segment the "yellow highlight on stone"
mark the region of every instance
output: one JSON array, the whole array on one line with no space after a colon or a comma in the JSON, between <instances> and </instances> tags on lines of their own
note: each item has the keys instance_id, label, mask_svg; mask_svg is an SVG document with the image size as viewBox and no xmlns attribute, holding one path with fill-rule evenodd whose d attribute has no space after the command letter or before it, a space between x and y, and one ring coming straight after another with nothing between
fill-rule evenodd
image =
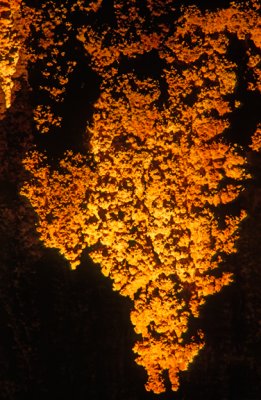
<instances>
[{"instance_id":1,"label":"yellow highlight on stone","mask_svg":"<svg viewBox=\"0 0 261 400\"><path fill-rule=\"evenodd\" d=\"M132 300L133 308L130 317L139 338L133 349L137 356L136 362L144 367L149 377L145 388L159 394L165 391L163 372L168 372L173 392L178 389L180 372L185 371L204 345L204 334L200 330L195 337L186 338L189 320L198 316L207 296L218 292L234 278L229 272L220 272L218 279L213 271L222 266L225 255L235 252L239 225L246 215L243 210L238 216L226 215L221 228L216 206L225 205L236 199L244 187L244 182L249 176L245 170L246 161L237 147L230 145L224 138L229 124L227 116L232 112L227 96L234 93L237 82L237 65L226 56L231 33L241 39L250 35L255 46L249 47L249 56L254 59L258 40L256 2L251 9L234 3L226 9L203 13L194 6L185 8L173 29L161 24L153 36L140 17L136 2L131 0L116 0L113 5L117 24L112 28L105 26L97 31L90 26L79 29L78 39L83 45L92 67L102 78L101 93L94 106L93 120L86 133L89 137L89 148L94 160L94 168L89 168L87 157L67 151L57 171L53 171L42 154L33 151L24 161L25 168L33 177L24 184L21 193L28 198L38 217L37 230L44 245L58 249L74 269L79 264L83 250L88 246L93 261L101 266L101 271L113 281L113 289ZM122 56L134 58L155 49L164 63L161 79L165 81L167 101L163 105L159 79L148 77L138 78L134 72L121 73L117 67ZM172 10L172 0L156 1L147 0L148 8L153 23ZM46 124L58 124L50 110L39 107L34 111L40 129ZM98 1L91 3L93 8L85 12L94 12L101 5ZM51 24L45 26L51 42L53 33ZM260 142L256 132L252 146L256 149ZM76 6L85 11L83 0L79 0ZM254 61L248 65L255 70Z\"/></svg>"}]
</instances>

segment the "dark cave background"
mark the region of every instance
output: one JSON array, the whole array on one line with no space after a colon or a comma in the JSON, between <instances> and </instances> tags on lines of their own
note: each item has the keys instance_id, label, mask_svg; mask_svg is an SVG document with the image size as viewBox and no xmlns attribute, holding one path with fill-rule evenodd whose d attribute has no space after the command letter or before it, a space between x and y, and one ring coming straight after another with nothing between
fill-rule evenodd
<instances>
[{"instance_id":1,"label":"dark cave background","mask_svg":"<svg viewBox=\"0 0 261 400\"><path fill-rule=\"evenodd\" d=\"M100 79L91 69L81 53L81 49L73 41L68 44L70 55L77 59L77 67L70 78L64 103L59 111L64 118L62 129L55 131L51 135L40 137L30 123L39 84L38 66L31 66L29 77L32 93L25 82L11 107L0 122L0 144L1 156L0 179L0 345L0 399L5 400L83 399L124 400L187 400L196 399L219 400L259 400L261 396L260 335L261 306L260 301L261 274L260 237L260 155L247 149L247 155L253 179L247 183L245 191L231 208L243 207L248 211L248 216L241 226L241 237L237 244L238 253L225 259L223 269L234 273L235 279L234 283L217 294L209 297L198 319L191 322L191 330L202 327L206 337L206 345L187 371L182 373L179 392L174 393L169 390L161 395L145 392L146 372L135 363L132 348L137 338L129 318L131 302L112 291L111 282L102 275L98 266L92 263L87 251L83 253L81 265L76 271L71 271L68 264L56 250L44 248L38 239L35 229L36 217L27 201L18 194L25 177L22 164L25 153L34 145L47 152L48 157L55 163L65 150L84 151L85 147L83 139L86 123L91 117L94 103L99 95ZM242 105L231 118L231 127L225 140L242 145L246 149L257 123L261 100L256 95L247 93L244 79L245 61L242 57L244 44L235 40L231 46L231 57L240 62L242 80L238 86L236 95L240 97ZM146 65L150 65L151 61L145 57L131 67L139 74L146 74ZM228 2L219 0L207 5L208 10L227 6ZM183 1L183 5L196 4L202 8L207 6L204 2ZM41 2L30 0L30 6L41 7ZM150 54L156 67L160 69L155 54ZM103 11L109 10L109 1ZM82 23L76 17L75 24ZM128 68L123 60L122 68Z\"/></svg>"}]
</instances>

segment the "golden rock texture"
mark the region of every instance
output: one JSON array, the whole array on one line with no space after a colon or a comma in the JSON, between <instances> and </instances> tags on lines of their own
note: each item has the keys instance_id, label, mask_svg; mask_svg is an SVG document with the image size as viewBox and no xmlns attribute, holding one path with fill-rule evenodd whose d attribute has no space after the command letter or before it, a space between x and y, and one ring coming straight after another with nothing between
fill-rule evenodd
<instances>
[{"instance_id":1,"label":"golden rock texture","mask_svg":"<svg viewBox=\"0 0 261 400\"><path fill-rule=\"evenodd\" d=\"M203 333L199 331L197 337L187 338L188 322L198 316L207 296L218 292L233 279L231 274L221 271L222 262L227 254L235 252L239 224L246 215L243 210L237 217L228 214L222 219L218 214L218 207L230 203L237 198L249 176L245 170L246 162L241 149L226 142L226 131L229 126L228 116L234 110L228 98L235 90L237 83L237 65L227 56L231 35L248 42L249 66L254 72L248 89L259 90L257 66L260 33L255 1L249 8L233 3L227 9L203 13L195 6L186 8L174 26L160 23L153 33L139 14L136 2L114 0L116 27L105 26L98 30L90 26L84 26L78 29L78 39L83 45L93 69L103 78L100 96L95 105L93 120L86 133L90 136L90 151L94 158L94 169L88 166L87 157L68 151L55 172L48 164L43 155L36 151L28 155L24 162L25 169L33 175L20 192L28 198L38 216L37 230L45 246L57 248L75 269L79 264L82 252L87 246L94 262L100 264L103 274L112 280L114 290L134 301L131 320L140 338L135 345L136 361L146 369L148 376L147 389L159 394L165 390L163 371L168 371L173 391L179 389L179 371L185 371L203 346ZM152 77L137 77L134 72L122 72L120 65L122 57L134 59L151 51L156 50L163 65L161 77L166 85L166 94L162 93L159 79ZM147 1L152 23L164 18L165 10L173 11L172 2ZM43 26L43 57L52 58L59 43L51 47L54 25L49 22ZM39 107L34 111L39 131L46 126L59 123L50 110ZM253 139L253 150L261 143L258 130ZM96 12L102 3L96 1L86 11ZM85 11L84 2L79 1L73 6ZM63 92L52 91L52 96L60 98ZM67 82L63 77L61 88Z\"/></svg>"},{"instance_id":2,"label":"golden rock texture","mask_svg":"<svg viewBox=\"0 0 261 400\"><path fill-rule=\"evenodd\" d=\"M26 50L24 44L26 38L28 34L30 16L27 8L24 8L24 13L22 16L21 4L21 0L10 0L6 1L2 1L0 5L0 47L1 51L0 56L0 115L11 106L13 100L14 92L20 89L19 79L22 75L26 77L27 76L26 65Z\"/></svg>"},{"instance_id":3,"label":"golden rock texture","mask_svg":"<svg viewBox=\"0 0 261 400\"><path fill-rule=\"evenodd\" d=\"M252 142L250 146L251 149L255 151L261 151L261 128L260 124L259 124L253 136L252 137Z\"/></svg>"}]
</instances>

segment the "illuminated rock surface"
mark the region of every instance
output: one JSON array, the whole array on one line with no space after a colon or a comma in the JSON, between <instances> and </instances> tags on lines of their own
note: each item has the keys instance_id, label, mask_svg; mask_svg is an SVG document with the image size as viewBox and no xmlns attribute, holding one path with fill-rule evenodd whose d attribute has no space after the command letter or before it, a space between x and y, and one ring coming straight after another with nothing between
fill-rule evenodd
<instances>
[{"instance_id":1,"label":"illuminated rock surface","mask_svg":"<svg viewBox=\"0 0 261 400\"><path fill-rule=\"evenodd\" d=\"M246 156L241 148L225 139L230 126L230 116L240 105L239 100L231 101L236 92L239 65L228 56L232 38L245 42L249 73L248 90L253 92L260 90L260 74L257 66L259 58L260 36L256 3L246 6L233 4L228 8L215 11L202 12L195 6L184 8L176 21L175 2L147 1L147 10L143 17L135 1L114 1L114 24L74 26L69 17L76 12L95 17L103 5L98 0L87 7L82 0L70 7L66 1L63 8L50 1L36 12L32 25L36 32L40 51L31 54L31 63L42 62L46 67L39 71L46 83L39 88L41 95L34 109L35 126L40 135L52 133L52 129L62 127L63 119L59 110L65 100L66 86L78 63L73 59L63 62L71 32L89 61L92 68L101 78L100 94L94 105L94 111L86 130L86 154L82 155L68 151L56 169L48 163L48 159L38 151L31 152L23 161L25 169L31 173L31 177L23 186L21 193L28 198L38 217L37 230L45 246L58 249L74 269L79 265L83 249L88 248L93 262L100 264L104 275L111 278L114 290L132 299L133 307L130 317L139 338L134 347L138 363L144 367L148 375L146 390L160 393L165 391L163 372L167 370L173 391L179 388L179 373L186 370L204 344L204 333L200 329L196 336L188 337L188 323L199 314L207 296L218 292L234 278L230 272L222 272L222 263L228 254L235 253L239 224L247 214L242 210L232 215L226 207L243 191L245 182L250 176L246 171ZM16 61L7 74L3 72L2 88L5 94L6 108L11 105L10 96ZM252 151L260 148L260 132L258 128L252 138ZM147 61L146 56L156 61L144 70L139 67ZM50 98L53 106L41 101L41 96ZM131 68L138 58L138 72ZM67 28L60 31L58 26Z\"/></svg>"}]
</instances>

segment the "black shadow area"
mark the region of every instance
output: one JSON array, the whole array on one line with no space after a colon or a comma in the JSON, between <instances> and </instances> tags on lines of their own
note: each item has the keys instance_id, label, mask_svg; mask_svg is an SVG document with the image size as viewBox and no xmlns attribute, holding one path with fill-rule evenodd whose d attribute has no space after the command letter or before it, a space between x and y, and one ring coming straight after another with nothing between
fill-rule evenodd
<instances>
[{"instance_id":1,"label":"black shadow area","mask_svg":"<svg viewBox=\"0 0 261 400\"><path fill-rule=\"evenodd\" d=\"M46 152L49 157L54 160L63 155L66 150L71 150L74 152L86 153L88 139L86 136L86 130L87 122L91 119L93 111L93 105L99 95L99 91L100 79L97 74L93 71L85 60L78 60L76 67L69 77L69 81L66 87L66 91L64 101L60 104L53 104L53 109L57 115L62 118L61 127L57 128L52 128L51 132L47 134L42 134L36 133L35 140L38 148Z\"/></svg>"},{"instance_id":2,"label":"black shadow area","mask_svg":"<svg viewBox=\"0 0 261 400\"><path fill-rule=\"evenodd\" d=\"M63 399L75 398L81 400L88 398L93 399L127 399L142 399L138 394L144 390L142 381L144 377L134 362L134 356L131 349L136 339L129 317L131 304L117 293L113 292L111 282L101 274L99 267L93 263L86 253L79 268L73 272L60 255L54 250L46 250L44 255L34 266L36 273L35 283L37 288L34 300L38 314L39 328L34 338L34 347L37 354L38 364L35 370L35 375L42 380L42 385L33 385L27 388L26 399Z\"/></svg>"}]
</instances>

